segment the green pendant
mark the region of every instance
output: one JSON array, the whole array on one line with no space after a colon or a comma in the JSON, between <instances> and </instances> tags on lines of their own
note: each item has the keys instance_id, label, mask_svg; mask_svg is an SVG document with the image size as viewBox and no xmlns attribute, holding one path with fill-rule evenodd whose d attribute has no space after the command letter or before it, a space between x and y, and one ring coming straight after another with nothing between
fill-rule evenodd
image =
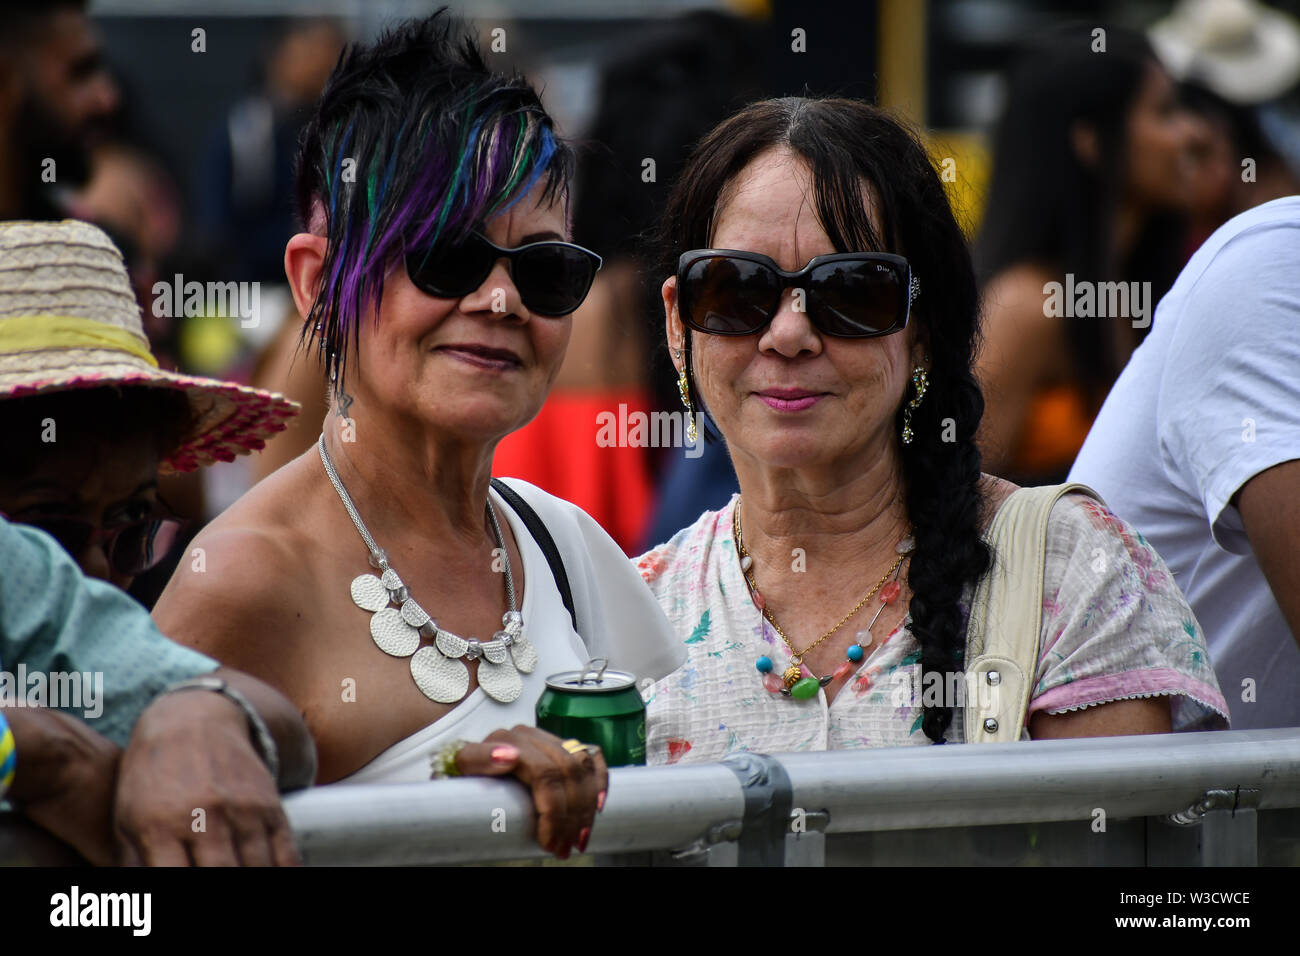
<instances>
[{"instance_id":1,"label":"green pendant","mask_svg":"<svg viewBox=\"0 0 1300 956\"><path fill-rule=\"evenodd\" d=\"M790 691L792 697L799 699L807 699L816 696L820 687L820 683L817 678L811 677L804 677L794 684Z\"/></svg>"}]
</instances>

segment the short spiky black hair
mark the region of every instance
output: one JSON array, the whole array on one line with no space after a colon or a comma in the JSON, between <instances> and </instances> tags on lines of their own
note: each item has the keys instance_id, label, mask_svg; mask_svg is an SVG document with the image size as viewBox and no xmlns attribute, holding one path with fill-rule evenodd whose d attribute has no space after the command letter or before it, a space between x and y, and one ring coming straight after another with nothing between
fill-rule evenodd
<instances>
[{"instance_id":1,"label":"short spiky black hair","mask_svg":"<svg viewBox=\"0 0 1300 956\"><path fill-rule=\"evenodd\" d=\"M311 228L320 203L328 240L318 291L301 333L304 341L317 337L328 370L342 381L348 347L356 348L358 319L369 306L378 313L385 275L407 248L428 249L462 240L491 216L506 209L544 177L544 201L566 201L574 163L572 148L557 136L535 90L521 75L494 73L485 64L474 38L442 8L428 18L405 22L368 45L354 45L343 52L303 133L298 159L297 210L304 227Z\"/></svg>"}]
</instances>

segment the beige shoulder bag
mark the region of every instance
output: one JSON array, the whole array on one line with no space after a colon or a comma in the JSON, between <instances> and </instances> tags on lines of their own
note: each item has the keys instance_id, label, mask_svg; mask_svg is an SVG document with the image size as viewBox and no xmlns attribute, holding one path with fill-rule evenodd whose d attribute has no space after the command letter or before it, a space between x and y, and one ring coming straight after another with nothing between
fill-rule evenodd
<instances>
[{"instance_id":1,"label":"beige shoulder bag","mask_svg":"<svg viewBox=\"0 0 1300 956\"><path fill-rule=\"evenodd\" d=\"M984 536L993 551L993 566L975 588L967 633L966 660L967 681L964 714L964 740L968 743L990 743L1020 740L1039 659L1047 526L1052 507L1063 494L1079 491L1101 502L1099 494L1078 482L1057 485L1017 489L999 508Z\"/></svg>"}]
</instances>

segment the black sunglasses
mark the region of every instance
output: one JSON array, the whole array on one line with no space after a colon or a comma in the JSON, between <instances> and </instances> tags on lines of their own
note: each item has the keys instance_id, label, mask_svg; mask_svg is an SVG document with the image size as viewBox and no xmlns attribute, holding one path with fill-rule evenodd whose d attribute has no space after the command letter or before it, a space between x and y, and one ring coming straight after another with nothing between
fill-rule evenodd
<instances>
[{"instance_id":1,"label":"black sunglasses","mask_svg":"<svg viewBox=\"0 0 1300 956\"><path fill-rule=\"evenodd\" d=\"M805 294L795 304L821 333L839 337L867 338L895 333L906 327L912 302L919 293L919 284L904 257L886 253L837 253L813 257L803 269L793 272L781 269L771 258L754 252L720 249L703 249L684 252L679 259L677 293L679 313L683 322L692 329L709 334L742 336L759 332L773 320L785 289L795 286Z\"/></svg>"},{"instance_id":2,"label":"black sunglasses","mask_svg":"<svg viewBox=\"0 0 1300 956\"><path fill-rule=\"evenodd\" d=\"M12 521L37 528L54 537L75 560L92 544L101 545L112 569L121 575L134 577L154 567L163 560L175 544L186 522L178 519L150 517L105 529L81 517L37 514L30 516L11 516Z\"/></svg>"},{"instance_id":3,"label":"black sunglasses","mask_svg":"<svg viewBox=\"0 0 1300 956\"><path fill-rule=\"evenodd\" d=\"M478 233L473 233L462 243L445 249L408 251L405 258L407 272L413 284L423 292L439 298L462 298L480 287L501 258L509 260L512 280L526 309L538 315L552 317L568 315L577 309L586 297L602 261L600 256L578 245L560 241L541 241L514 248L504 248L496 245Z\"/></svg>"}]
</instances>

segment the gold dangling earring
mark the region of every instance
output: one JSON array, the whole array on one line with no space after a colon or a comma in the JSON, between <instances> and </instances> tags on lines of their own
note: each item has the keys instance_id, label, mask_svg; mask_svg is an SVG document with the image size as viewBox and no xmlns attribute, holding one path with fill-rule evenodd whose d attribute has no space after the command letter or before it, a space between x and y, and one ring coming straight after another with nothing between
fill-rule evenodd
<instances>
[{"instance_id":1,"label":"gold dangling earring","mask_svg":"<svg viewBox=\"0 0 1300 956\"><path fill-rule=\"evenodd\" d=\"M912 378L912 384L917 394L909 401L904 413L904 422L902 432L902 444L912 444L914 433L911 426L912 415L915 408L919 407L928 387L928 374L925 368L918 365L913 369Z\"/></svg>"},{"instance_id":2,"label":"gold dangling earring","mask_svg":"<svg viewBox=\"0 0 1300 956\"><path fill-rule=\"evenodd\" d=\"M698 439L698 433L691 401L687 376L684 363L677 382L682 402L685 407L687 416L687 424L686 433L688 441L693 445ZM678 348L675 352L678 362L682 362L682 351Z\"/></svg>"}]
</instances>

